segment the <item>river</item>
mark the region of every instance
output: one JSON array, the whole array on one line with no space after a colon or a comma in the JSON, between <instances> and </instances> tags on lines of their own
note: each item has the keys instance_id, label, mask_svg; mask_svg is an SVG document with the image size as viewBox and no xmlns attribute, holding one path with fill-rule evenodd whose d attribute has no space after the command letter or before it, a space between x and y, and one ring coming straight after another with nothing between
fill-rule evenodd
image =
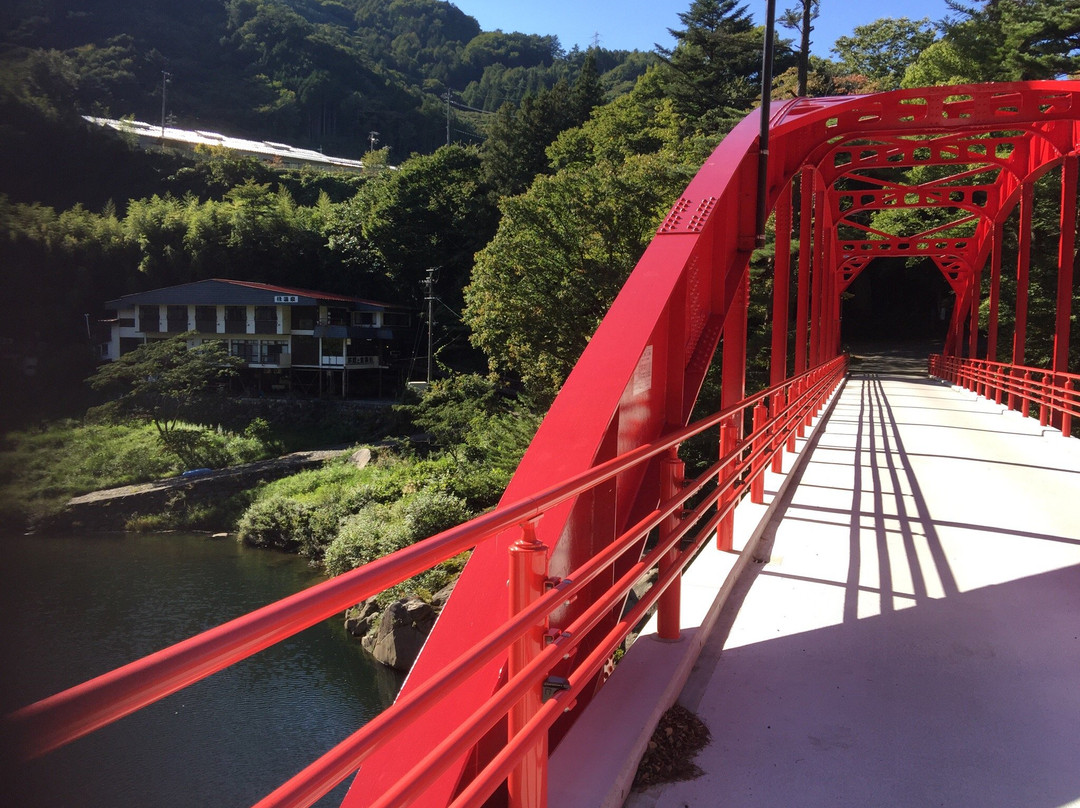
<instances>
[{"instance_id":1,"label":"river","mask_svg":"<svg viewBox=\"0 0 1080 808\"><path fill-rule=\"evenodd\" d=\"M29 808L173 808L250 806L391 703L401 677L372 661L334 618L38 760L18 771L16 782L5 788L4 804ZM0 707L6 713L318 582L322 577L298 557L242 547L236 541L189 534L22 536L0 538L0 646L3 674ZM347 783L319 802L320 807L340 804Z\"/></svg>"}]
</instances>

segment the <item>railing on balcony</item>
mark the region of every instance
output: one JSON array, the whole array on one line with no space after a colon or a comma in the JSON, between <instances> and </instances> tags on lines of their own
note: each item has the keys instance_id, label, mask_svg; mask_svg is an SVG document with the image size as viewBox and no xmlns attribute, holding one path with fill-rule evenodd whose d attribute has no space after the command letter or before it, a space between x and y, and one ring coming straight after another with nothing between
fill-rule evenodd
<instances>
[{"instance_id":1,"label":"railing on balcony","mask_svg":"<svg viewBox=\"0 0 1080 808\"><path fill-rule=\"evenodd\" d=\"M371 796L379 808L402 804L421 792L457 758L504 719L509 723L507 746L467 784L452 806L479 806L509 777L512 804L534 804L518 791L527 788L511 771L527 765L532 783L546 780L548 730L575 702L646 612L657 606L661 636L678 636L679 580L683 569L705 542L729 525L735 505L748 493L757 502L763 497L761 475L770 462L776 468L785 449L790 451L843 379L847 358L840 357L688 427L670 433L520 501L504 505L473 520L14 713L7 720L23 757L39 756L171 694L503 532L519 526L521 538L509 549L508 570L512 613L505 622L443 669L257 804L261 808L310 805L354 772L375 749L419 720L440 700L453 698L457 688L492 659L510 656L508 681L451 734L424 755L388 793ZM661 461L663 502L562 580L548 578L546 549L535 537L535 521L553 508L639 471L656 458ZM677 453L684 440L719 425L721 432L715 462L696 478L687 480ZM576 659L574 650L654 567L659 571L655 583L587 655ZM604 576L619 579L594 597L588 608L570 625L549 632L549 616L568 601L587 596ZM562 679L551 674L567 658L576 666ZM753 413L752 433L740 439L738 425ZM638 559L644 540L656 529L658 540ZM630 567L618 576L611 571Z\"/></svg>"},{"instance_id":2,"label":"railing on balcony","mask_svg":"<svg viewBox=\"0 0 1080 808\"><path fill-rule=\"evenodd\" d=\"M1020 366L986 360L968 359L938 355L932 355L929 364L930 374L983 396L1027 416L1037 414L1043 426L1052 425L1060 428L1063 435L1070 436L1074 417L1080 420L1080 375L1039 368Z\"/></svg>"}]
</instances>

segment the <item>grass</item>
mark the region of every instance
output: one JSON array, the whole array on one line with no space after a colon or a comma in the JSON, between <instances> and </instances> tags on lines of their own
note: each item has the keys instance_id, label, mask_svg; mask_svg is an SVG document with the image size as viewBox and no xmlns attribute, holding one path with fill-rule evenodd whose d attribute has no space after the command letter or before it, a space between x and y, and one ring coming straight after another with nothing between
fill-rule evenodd
<instances>
[{"instance_id":1,"label":"grass","mask_svg":"<svg viewBox=\"0 0 1080 808\"><path fill-rule=\"evenodd\" d=\"M35 517L55 512L71 497L101 489L137 483L166 476L176 471L172 460L162 454L155 429L149 425L87 425L73 421L62 421L41 430L31 430L7 434L0 445L0 514L4 517Z\"/></svg>"},{"instance_id":2,"label":"grass","mask_svg":"<svg viewBox=\"0 0 1080 808\"><path fill-rule=\"evenodd\" d=\"M105 424L66 420L42 428L9 433L0 440L0 517L6 525L19 525L58 512L70 498L93 491L146 482L174 475L183 470L176 457L164 451L155 428L149 424ZM247 462L269 456L274 453L253 438L206 430L221 447L221 457L229 463Z\"/></svg>"}]
</instances>

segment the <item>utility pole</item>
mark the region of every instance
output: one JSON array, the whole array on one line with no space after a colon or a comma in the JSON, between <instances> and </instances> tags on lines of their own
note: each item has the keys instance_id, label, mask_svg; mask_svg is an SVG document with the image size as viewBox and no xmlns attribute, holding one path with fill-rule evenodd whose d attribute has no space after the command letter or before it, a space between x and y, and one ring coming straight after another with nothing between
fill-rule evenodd
<instances>
[{"instance_id":1,"label":"utility pole","mask_svg":"<svg viewBox=\"0 0 1080 808\"><path fill-rule=\"evenodd\" d=\"M767 179L769 148L769 124L774 48L775 16L776 0L767 0L765 39L762 58L761 81L762 88L761 94L757 196L755 244L759 250L765 246L766 236L765 231L768 212L767 199Z\"/></svg>"},{"instance_id":2,"label":"utility pole","mask_svg":"<svg viewBox=\"0 0 1080 808\"><path fill-rule=\"evenodd\" d=\"M433 337L434 315L434 276L439 267L431 267L427 269L427 277L424 282L427 288L427 293L426 300L428 305L427 310L428 327L427 356L427 368L426 381L429 386L433 378Z\"/></svg>"},{"instance_id":3,"label":"utility pole","mask_svg":"<svg viewBox=\"0 0 1080 808\"><path fill-rule=\"evenodd\" d=\"M161 137L165 138L166 110L166 102L167 86L172 74L162 69L162 97L161 120Z\"/></svg>"},{"instance_id":4,"label":"utility pole","mask_svg":"<svg viewBox=\"0 0 1080 808\"><path fill-rule=\"evenodd\" d=\"M449 146L451 142L451 89L447 87L446 96L446 145Z\"/></svg>"},{"instance_id":5,"label":"utility pole","mask_svg":"<svg viewBox=\"0 0 1080 808\"><path fill-rule=\"evenodd\" d=\"M369 133L370 151L374 151L377 143L379 142L379 137L380 133L377 131L372 131Z\"/></svg>"}]
</instances>

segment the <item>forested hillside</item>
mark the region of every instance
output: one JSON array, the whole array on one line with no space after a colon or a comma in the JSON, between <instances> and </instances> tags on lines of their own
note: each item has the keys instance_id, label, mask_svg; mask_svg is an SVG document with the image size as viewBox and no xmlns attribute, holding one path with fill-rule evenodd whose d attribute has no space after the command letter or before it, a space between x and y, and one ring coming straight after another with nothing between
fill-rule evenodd
<instances>
[{"instance_id":1,"label":"forested hillside","mask_svg":"<svg viewBox=\"0 0 1080 808\"><path fill-rule=\"evenodd\" d=\"M445 99L490 112L565 80L572 82L583 65L582 51L564 52L555 36L481 31L476 20L449 3L432 0L194 0L188 2L104 0L20 0L2 12L6 64L28 82L30 94L89 113L156 121L164 113L186 128L213 128L312 147L345 156L358 156L369 147L372 130L399 161L415 151L429 152L445 141ZM652 59L647 54L600 51L597 64L612 88L626 90ZM476 115L463 117L457 125L477 142L482 134Z\"/></svg>"}]
</instances>

